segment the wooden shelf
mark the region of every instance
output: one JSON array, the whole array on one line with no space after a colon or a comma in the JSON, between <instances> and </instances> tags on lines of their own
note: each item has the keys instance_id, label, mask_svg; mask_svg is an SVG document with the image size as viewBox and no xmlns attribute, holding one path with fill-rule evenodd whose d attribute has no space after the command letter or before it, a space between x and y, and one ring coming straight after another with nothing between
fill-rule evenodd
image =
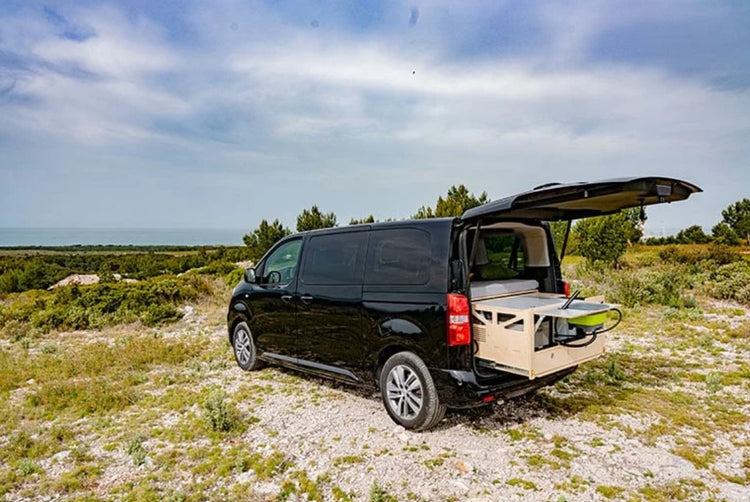
<instances>
[{"instance_id":1,"label":"wooden shelf","mask_svg":"<svg viewBox=\"0 0 750 502\"><path fill-rule=\"evenodd\" d=\"M562 295L535 292L527 294L477 301L472 303L472 318L474 337L478 347L476 356L497 369L534 378L543 376L593 359L605 352L604 334L598 335L593 343L584 347L569 347L555 343L555 325L558 319L572 319L612 310L613 305L575 300L567 310L559 309L568 300Z\"/></svg>"}]
</instances>

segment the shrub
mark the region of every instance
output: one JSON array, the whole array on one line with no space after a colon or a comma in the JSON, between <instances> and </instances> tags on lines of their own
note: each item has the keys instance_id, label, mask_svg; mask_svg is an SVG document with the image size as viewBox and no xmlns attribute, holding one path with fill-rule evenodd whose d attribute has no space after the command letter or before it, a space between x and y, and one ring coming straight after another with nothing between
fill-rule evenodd
<instances>
[{"instance_id":1,"label":"shrub","mask_svg":"<svg viewBox=\"0 0 750 502\"><path fill-rule=\"evenodd\" d=\"M0 307L0 322L5 325L14 320L22 325L26 324L43 332L55 329L75 329L96 328L141 319L146 325L156 325L177 321L184 315L176 306L209 294L213 291L208 280L196 274L188 274L180 277L162 276L135 283L98 284L89 286L71 286L52 291L30 291L14 295Z\"/></svg>"},{"instance_id":2,"label":"shrub","mask_svg":"<svg viewBox=\"0 0 750 502\"><path fill-rule=\"evenodd\" d=\"M226 275L237 267L233 263L227 262L214 262L197 270L198 274Z\"/></svg>"},{"instance_id":3,"label":"shrub","mask_svg":"<svg viewBox=\"0 0 750 502\"><path fill-rule=\"evenodd\" d=\"M714 244L709 246L708 259L719 265L723 265L742 260L742 255L736 250L728 246L719 244Z\"/></svg>"},{"instance_id":4,"label":"shrub","mask_svg":"<svg viewBox=\"0 0 750 502\"><path fill-rule=\"evenodd\" d=\"M622 304L627 307L633 307L645 304L656 304L678 308L692 305L695 299L684 292L693 287L694 276L688 272L684 266L673 265L636 269L608 270L604 268L588 265L582 265L577 268L577 273L584 281L593 285L591 293L602 293L610 301Z\"/></svg>"},{"instance_id":5,"label":"shrub","mask_svg":"<svg viewBox=\"0 0 750 502\"><path fill-rule=\"evenodd\" d=\"M606 216L583 219L576 224L573 230L578 240L578 252L591 262L599 262L609 265L617 265L619 260L627 248L627 238L631 225L623 212Z\"/></svg>"},{"instance_id":6,"label":"shrub","mask_svg":"<svg viewBox=\"0 0 750 502\"><path fill-rule=\"evenodd\" d=\"M708 392L712 394L718 392L722 389L723 385L723 377L721 373L714 372L710 372L705 378L706 387Z\"/></svg>"},{"instance_id":7,"label":"shrub","mask_svg":"<svg viewBox=\"0 0 750 502\"><path fill-rule=\"evenodd\" d=\"M226 394L218 389L214 389L209 395L203 403L203 418L211 430L216 431L225 432L230 430L235 426L236 420L233 416L226 402Z\"/></svg>"},{"instance_id":8,"label":"shrub","mask_svg":"<svg viewBox=\"0 0 750 502\"><path fill-rule=\"evenodd\" d=\"M29 333L30 329L29 324L13 319L3 323L2 333L4 337L13 341L19 341L27 337Z\"/></svg>"},{"instance_id":9,"label":"shrub","mask_svg":"<svg viewBox=\"0 0 750 502\"><path fill-rule=\"evenodd\" d=\"M226 285L232 287L236 286L239 282L243 280L244 276L244 269L240 268L235 268L230 272L226 275L224 280Z\"/></svg>"},{"instance_id":10,"label":"shrub","mask_svg":"<svg viewBox=\"0 0 750 502\"><path fill-rule=\"evenodd\" d=\"M142 319L143 323L148 326L153 326L167 324L178 321L180 319L184 316L184 312L170 304L163 304L161 305L153 305L149 307Z\"/></svg>"},{"instance_id":11,"label":"shrub","mask_svg":"<svg viewBox=\"0 0 750 502\"><path fill-rule=\"evenodd\" d=\"M145 438L139 435L130 439L127 445L126 449L127 453L131 458L134 466L140 466L144 464L146 459L146 451L143 445Z\"/></svg>"},{"instance_id":12,"label":"shrub","mask_svg":"<svg viewBox=\"0 0 750 502\"><path fill-rule=\"evenodd\" d=\"M687 264L694 265L701 261L708 259L708 253L704 247L689 246L683 245L670 245L661 249L658 254L660 259L667 263L678 264Z\"/></svg>"},{"instance_id":13,"label":"shrub","mask_svg":"<svg viewBox=\"0 0 750 502\"><path fill-rule=\"evenodd\" d=\"M709 273L709 277L703 287L704 291L709 295L715 298L733 300L746 304L750 303L750 263L743 261L738 261L718 267Z\"/></svg>"}]
</instances>

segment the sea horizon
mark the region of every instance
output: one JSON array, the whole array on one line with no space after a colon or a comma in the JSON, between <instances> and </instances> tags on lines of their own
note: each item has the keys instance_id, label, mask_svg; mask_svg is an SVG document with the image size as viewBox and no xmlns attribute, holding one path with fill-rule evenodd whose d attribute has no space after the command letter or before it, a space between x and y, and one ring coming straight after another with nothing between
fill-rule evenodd
<instances>
[{"instance_id":1,"label":"sea horizon","mask_svg":"<svg viewBox=\"0 0 750 502\"><path fill-rule=\"evenodd\" d=\"M243 245L242 238L248 231L237 229L191 228L115 228L95 227L91 228L75 227L62 228L46 227L0 227L0 247L39 246L114 245L122 246L127 245L141 246L156 245L194 246L207 245Z\"/></svg>"}]
</instances>

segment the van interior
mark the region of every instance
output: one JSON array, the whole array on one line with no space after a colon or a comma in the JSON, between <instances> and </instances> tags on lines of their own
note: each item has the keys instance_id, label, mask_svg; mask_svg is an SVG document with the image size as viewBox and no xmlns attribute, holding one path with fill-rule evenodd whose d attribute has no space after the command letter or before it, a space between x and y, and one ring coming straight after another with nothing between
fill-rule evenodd
<instances>
[{"instance_id":1,"label":"van interior","mask_svg":"<svg viewBox=\"0 0 750 502\"><path fill-rule=\"evenodd\" d=\"M604 327L609 310L617 310L616 306L603 303L603 299L588 301L572 299L555 292L552 256L545 227L513 222L499 222L480 227L479 236L472 235L466 240L475 246L470 249L469 294L471 302L471 317L475 356L480 366L526 376L531 379L547 375L598 357L605 350L603 333L611 328Z\"/></svg>"}]
</instances>

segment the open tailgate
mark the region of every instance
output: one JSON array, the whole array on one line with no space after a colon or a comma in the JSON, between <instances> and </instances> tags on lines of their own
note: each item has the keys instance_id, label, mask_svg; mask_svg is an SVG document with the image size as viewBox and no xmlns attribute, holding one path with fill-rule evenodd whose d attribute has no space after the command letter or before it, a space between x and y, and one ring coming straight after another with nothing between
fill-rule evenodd
<instances>
[{"instance_id":1,"label":"open tailgate","mask_svg":"<svg viewBox=\"0 0 750 502\"><path fill-rule=\"evenodd\" d=\"M588 182L545 185L536 189L501 199L467 210L460 219L470 224L478 220L493 219L536 219L549 221L564 220L571 220L614 213L622 209L676 201L687 199L691 194L703 191L698 187L685 181L663 177L642 177L638 178L622 178Z\"/></svg>"}]
</instances>

